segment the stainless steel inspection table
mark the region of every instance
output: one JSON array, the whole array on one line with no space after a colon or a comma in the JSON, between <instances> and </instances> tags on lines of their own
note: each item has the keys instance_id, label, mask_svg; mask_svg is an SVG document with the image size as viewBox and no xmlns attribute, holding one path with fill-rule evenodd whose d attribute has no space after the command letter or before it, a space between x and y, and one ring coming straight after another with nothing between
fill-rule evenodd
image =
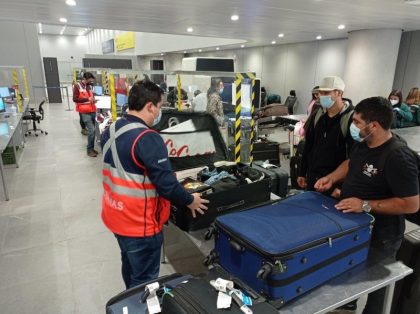
<instances>
[{"instance_id":1,"label":"stainless steel inspection table","mask_svg":"<svg viewBox=\"0 0 420 314\"><path fill-rule=\"evenodd\" d=\"M2 154L10 144L12 141L13 150L15 157L15 164L17 168L19 167L18 162L16 151L16 136L19 135L22 139L22 114L19 113L15 114L10 113L8 117L3 116L0 120L0 129L5 131L0 133L0 154ZM4 173L4 167L2 158L0 158L0 171L2 179L3 188L6 200L9 200L9 196L8 192L5 178Z\"/></svg>"},{"instance_id":2,"label":"stainless steel inspection table","mask_svg":"<svg viewBox=\"0 0 420 314\"><path fill-rule=\"evenodd\" d=\"M367 261L351 270L331 280L281 308L278 313L297 314L319 314L326 313L338 307L369 293L384 287L387 288L383 314L388 314L390 311L395 282L411 274L413 270L400 262L381 256L380 252L371 250ZM187 234L191 240L200 250L207 257L214 245L213 240L209 241L204 240L205 229Z\"/></svg>"},{"instance_id":3,"label":"stainless steel inspection table","mask_svg":"<svg viewBox=\"0 0 420 314\"><path fill-rule=\"evenodd\" d=\"M397 134L404 138L407 142L408 146L415 151L419 152L420 154L420 126L416 126L418 127L413 127L398 129L393 129L392 131Z\"/></svg>"}]
</instances>

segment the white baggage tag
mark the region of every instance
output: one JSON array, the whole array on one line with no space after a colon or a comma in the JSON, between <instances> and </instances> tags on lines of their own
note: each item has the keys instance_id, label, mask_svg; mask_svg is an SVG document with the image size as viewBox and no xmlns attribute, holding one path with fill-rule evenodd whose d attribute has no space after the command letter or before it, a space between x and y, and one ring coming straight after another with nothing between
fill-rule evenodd
<instances>
[{"instance_id":1,"label":"white baggage tag","mask_svg":"<svg viewBox=\"0 0 420 314\"><path fill-rule=\"evenodd\" d=\"M158 297L157 298L156 292L159 288L159 284L160 283L156 282L146 286L146 289L148 289L150 294L149 295L146 300L149 313L152 314L161 313L161 309Z\"/></svg>"},{"instance_id":2,"label":"white baggage tag","mask_svg":"<svg viewBox=\"0 0 420 314\"><path fill-rule=\"evenodd\" d=\"M230 308L232 300L232 297L225 293L219 291L217 301L217 309L225 309Z\"/></svg>"},{"instance_id":3,"label":"white baggage tag","mask_svg":"<svg viewBox=\"0 0 420 314\"><path fill-rule=\"evenodd\" d=\"M227 292L228 290L232 290L234 286L234 283L231 281L225 280L221 278L217 278L215 282L215 288L219 291L223 292Z\"/></svg>"}]
</instances>

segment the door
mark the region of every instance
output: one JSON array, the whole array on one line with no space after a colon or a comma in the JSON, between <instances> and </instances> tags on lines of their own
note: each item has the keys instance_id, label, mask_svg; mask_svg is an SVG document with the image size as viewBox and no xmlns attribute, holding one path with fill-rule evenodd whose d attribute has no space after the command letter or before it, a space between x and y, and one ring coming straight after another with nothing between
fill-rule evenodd
<instances>
[{"instance_id":1,"label":"door","mask_svg":"<svg viewBox=\"0 0 420 314\"><path fill-rule=\"evenodd\" d=\"M52 58L44 57L43 59L45 76L49 103L62 103L62 98L60 84L59 74L58 67L57 58Z\"/></svg>"}]
</instances>

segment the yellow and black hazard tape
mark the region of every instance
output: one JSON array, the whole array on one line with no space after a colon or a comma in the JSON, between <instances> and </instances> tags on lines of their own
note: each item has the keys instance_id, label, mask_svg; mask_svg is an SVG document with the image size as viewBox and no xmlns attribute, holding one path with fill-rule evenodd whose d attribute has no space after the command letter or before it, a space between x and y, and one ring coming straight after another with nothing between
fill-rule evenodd
<instances>
[{"instance_id":1,"label":"yellow and black hazard tape","mask_svg":"<svg viewBox=\"0 0 420 314\"><path fill-rule=\"evenodd\" d=\"M236 95L235 100L236 98L235 113L235 162L239 163L241 161L241 157L240 153L241 149L241 85L242 79L240 79L238 75L237 78L235 82L236 88Z\"/></svg>"},{"instance_id":2,"label":"yellow and black hazard tape","mask_svg":"<svg viewBox=\"0 0 420 314\"><path fill-rule=\"evenodd\" d=\"M181 79L179 74L177 74L177 107L179 112L181 109L182 104L181 87Z\"/></svg>"},{"instance_id":3,"label":"yellow and black hazard tape","mask_svg":"<svg viewBox=\"0 0 420 314\"><path fill-rule=\"evenodd\" d=\"M253 160L253 150L254 140L255 134L254 121L253 117L255 108L254 104L255 94L255 79L252 79L252 88L251 107L251 116L250 125L251 129L250 140L250 144L249 161L252 166Z\"/></svg>"},{"instance_id":4,"label":"yellow and black hazard tape","mask_svg":"<svg viewBox=\"0 0 420 314\"><path fill-rule=\"evenodd\" d=\"M256 75L252 72L245 73L236 73L236 79L235 83L236 87L236 95L235 118L235 162L241 162L241 94L242 80L249 79L252 83L252 96L251 113L251 117L253 116L254 112L254 106L253 102L255 97L255 81ZM254 133L254 122L251 118L251 134L250 155L250 163L254 162L253 161L253 154L252 156L253 148L253 142L255 134Z\"/></svg>"},{"instance_id":5,"label":"yellow and black hazard tape","mask_svg":"<svg viewBox=\"0 0 420 314\"><path fill-rule=\"evenodd\" d=\"M105 82L104 86L105 84L105 94L107 95L111 95L112 97L110 87L110 76L109 72L106 71L105 74ZM114 85L114 89L115 91L115 87Z\"/></svg>"},{"instance_id":6,"label":"yellow and black hazard tape","mask_svg":"<svg viewBox=\"0 0 420 314\"><path fill-rule=\"evenodd\" d=\"M29 91L27 79L26 70L24 69L22 69L22 74L24 86L25 91L25 95L28 99L30 98L29 93Z\"/></svg>"},{"instance_id":7,"label":"yellow and black hazard tape","mask_svg":"<svg viewBox=\"0 0 420 314\"><path fill-rule=\"evenodd\" d=\"M110 93L111 99L111 104L112 118L114 122L115 122L117 118L116 105L116 101L115 86L114 75L110 73L109 78Z\"/></svg>"},{"instance_id":8,"label":"yellow and black hazard tape","mask_svg":"<svg viewBox=\"0 0 420 314\"><path fill-rule=\"evenodd\" d=\"M12 73L13 83L15 87L15 93L18 105L18 112L22 112L22 100L20 96L19 83L18 75L17 70L13 70Z\"/></svg>"}]
</instances>

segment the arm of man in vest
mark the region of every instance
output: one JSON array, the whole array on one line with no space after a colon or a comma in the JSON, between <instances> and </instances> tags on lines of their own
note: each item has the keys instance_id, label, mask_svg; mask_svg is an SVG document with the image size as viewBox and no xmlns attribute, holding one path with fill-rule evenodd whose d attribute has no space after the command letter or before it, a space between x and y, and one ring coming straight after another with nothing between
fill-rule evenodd
<instances>
[{"instance_id":1,"label":"arm of man in vest","mask_svg":"<svg viewBox=\"0 0 420 314\"><path fill-rule=\"evenodd\" d=\"M394 197L386 199L376 200L369 200L369 204L374 213L389 215L396 215L416 213L419 209L419 197L418 170L416 157L409 153L403 151L405 150L396 150L390 154L387 163L389 166L385 168L386 181ZM362 212L363 200L355 197L341 200L336 206L337 210L341 210L345 213L350 212Z\"/></svg>"},{"instance_id":2,"label":"arm of man in vest","mask_svg":"<svg viewBox=\"0 0 420 314\"><path fill-rule=\"evenodd\" d=\"M135 147L135 156L139 161L147 170L148 176L152 182L154 184L159 195L177 204L188 206L191 210L194 218L197 212L204 215L203 209L204 211L208 208L204 205L210 201L202 199L198 193L191 194L185 190L176 178L171 168L170 161L169 161L167 149L162 138L158 133L151 132L140 138Z\"/></svg>"},{"instance_id":3,"label":"arm of man in vest","mask_svg":"<svg viewBox=\"0 0 420 314\"><path fill-rule=\"evenodd\" d=\"M80 98L80 92L78 86L78 84L74 84L73 91L73 102L78 103L85 103L89 102L89 98Z\"/></svg>"}]
</instances>

